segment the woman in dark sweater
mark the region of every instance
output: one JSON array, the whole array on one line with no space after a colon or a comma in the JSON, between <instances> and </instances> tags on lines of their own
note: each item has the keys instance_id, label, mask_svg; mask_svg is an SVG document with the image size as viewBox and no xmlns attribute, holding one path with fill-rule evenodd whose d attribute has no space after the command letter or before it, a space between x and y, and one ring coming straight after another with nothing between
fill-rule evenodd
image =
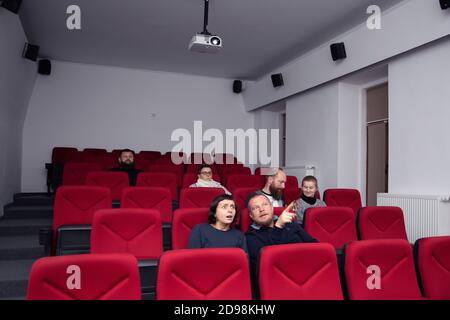
<instances>
[{"instance_id":1,"label":"woman in dark sweater","mask_svg":"<svg viewBox=\"0 0 450 320\"><path fill-rule=\"evenodd\" d=\"M211 202L208 218L209 223L196 225L191 233L189 241L189 248L232 248L234 247L243 249L248 254L245 235L233 227L237 220L236 207L235 201L233 200L232 196L223 194L217 197Z\"/></svg>"}]
</instances>

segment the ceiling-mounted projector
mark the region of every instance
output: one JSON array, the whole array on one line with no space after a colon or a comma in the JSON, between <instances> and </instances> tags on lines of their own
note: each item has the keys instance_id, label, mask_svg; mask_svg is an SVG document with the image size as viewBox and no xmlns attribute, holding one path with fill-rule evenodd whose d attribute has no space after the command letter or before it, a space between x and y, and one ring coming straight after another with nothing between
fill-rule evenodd
<instances>
[{"instance_id":1,"label":"ceiling-mounted projector","mask_svg":"<svg viewBox=\"0 0 450 320\"><path fill-rule=\"evenodd\" d=\"M189 50L197 52L206 53L217 53L222 46L222 40L219 36L213 35L207 31L209 8L209 0L205 0L204 13L204 22L203 31L193 36L189 44Z\"/></svg>"},{"instance_id":2,"label":"ceiling-mounted projector","mask_svg":"<svg viewBox=\"0 0 450 320\"><path fill-rule=\"evenodd\" d=\"M189 44L189 50L197 52L206 53L215 53L219 51L219 50L222 46L222 40L220 37L213 35L197 34L192 37L192 38Z\"/></svg>"}]
</instances>

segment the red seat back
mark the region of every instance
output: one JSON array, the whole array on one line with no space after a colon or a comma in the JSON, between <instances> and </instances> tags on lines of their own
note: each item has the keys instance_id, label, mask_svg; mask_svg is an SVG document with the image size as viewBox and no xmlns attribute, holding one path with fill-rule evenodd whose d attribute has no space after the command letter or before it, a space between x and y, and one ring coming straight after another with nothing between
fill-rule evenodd
<instances>
[{"instance_id":1,"label":"red seat back","mask_svg":"<svg viewBox=\"0 0 450 320\"><path fill-rule=\"evenodd\" d=\"M403 212L401 208L397 207L364 207L359 210L357 221L360 239L364 240L377 239L401 239L408 240L404 220Z\"/></svg>"},{"instance_id":2,"label":"red seat back","mask_svg":"<svg viewBox=\"0 0 450 320\"><path fill-rule=\"evenodd\" d=\"M192 230L196 225L204 223L208 223L208 216L209 208L189 208L185 209L178 209L175 211L172 226L172 250L184 249L188 248L189 238Z\"/></svg>"},{"instance_id":3,"label":"red seat back","mask_svg":"<svg viewBox=\"0 0 450 320\"><path fill-rule=\"evenodd\" d=\"M66 155L70 153L74 153L78 152L77 148L67 147L54 147L52 151L52 163L54 164L58 164L65 163L66 157Z\"/></svg>"},{"instance_id":4,"label":"red seat back","mask_svg":"<svg viewBox=\"0 0 450 320\"><path fill-rule=\"evenodd\" d=\"M415 246L415 254L417 270L425 298L436 300L450 300L450 236L444 236L440 237L431 237L417 240Z\"/></svg>"},{"instance_id":5,"label":"red seat back","mask_svg":"<svg viewBox=\"0 0 450 320\"><path fill-rule=\"evenodd\" d=\"M222 168L221 178L222 184L226 186L228 182L228 177L232 175L251 175L251 171L249 167L235 166L234 165L228 166L227 165Z\"/></svg>"},{"instance_id":6,"label":"red seat back","mask_svg":"<svg viewBox=\"0 0 450 320\"><path fill-rule=\"evenodd\" d=\"M243 250L238 248L209 248L205 249L195 249L175 250L166 252L161 256L158 270L157 289L156 296L158 300L251 300L252 296L251 292L248 260L247 256Z\"/></svg>"},{"instance_id":7,"label":"red seat back","mask_svg":"<svg viewBox=\"0 0 450 320\"><path fill-rule=\"evenodd\" d=\"M100 165L95 163L65 163L63 171L63 185L67 186L74 185L84 185L86 180L86 176L91 172L100 171L101 169Z\"/></svg>"},{"instance_id":8,"label":"red seat back","mask_svg":"<svg viewBox=\"0 0 450 320\"><path fill-rule=\"evenodd\" d=\"M148 166L146 171L150 172L163 173L171 173L175 175L176 177L177 187L181 187L182 183L183 171L183 166L181 165L165 164L153 164Z\"/></svg>"},{"instance_id":9,"label":"red seat back","mask_svg":"<svg viewBox=\"0 0 450 320\"><path fill-rule=\"evenodd\" d=\"M293 201L297 200L301 197L302 193L302 190L299 188L291 188L289 189L285 189L283 190L283 194L286 206L287 205L288 205ZM315 196L316 199L320 199L320 192L318 191L316 191Z\"/></svg>"},{"instance_id":10,"label":"red seat back","mask_svg":"<svg viewBox=\"0 0 450 320\"><path fill-rule=\"evenodd\" d=\"M385 239L381 240L365 240L352 242L345 247L345 274L349 298L353 300L398 300L421 299L421 293L417 283L411 246L407 241L398 239ZM379 268L380 274L376 274L370 269L374 267ZM377 278L381 280L379 289L375 287Z\"/></svg>"},{"instance_id":11,"label":"red seat back","mask_svg":"<svg viewBox=\"0 0 450 320\"><path fill-rule=\"evenodd\" d=\"M241 210L245 209L246 207L246 202L249 195L256 191L256 189L252 188L239 188L233 191L233 197L236 203L237 207Z\"/></svg>"},{"instance_id":12,"label":"red seat back","mask_svg":"<svg viewBox=\"0 0 450 320\"><path fill-rule=\"evenodd\" d=\"M138 175L136 187L161 187L169 189L173 200L178 200L178 192L176 180L176 176L171 173L155 173L143 172Z\"/></svg>"},{"instance_id":13,"label":"red seat back","mask_svg":"<svg viewBox=\"0 0 450 320\"><path fill-rule=\"evenodd\" d=\"M200 187L198 188L190 188L182 189L180 195L179 208L209 208L211 203L214 198L226 192L221 188L208 188Z\"/></svg>"},{"instance_id":14,"label":"red seat back","mask_svg":"<svg viewBox=\"0 0 450 320\"><path fill-rule=\"evenodd\" d=\"M334 247L326 243L309 243L307 244L290 244L264 247L261 252L260 259L259 280L261 299L266 300L343 300L338 267L336 255Z\"/></svg>"},{"instance_id":15,"label":"red seat back","mask_svg":"<svg viewBox=\"0 0 450 320\"><path fill-rule=\"evenodd\" d=\"M91 172L87 174L85 185L92 186L106 187L110 190L112 199L115 200L120 200L122 193L122 189L129 187L129 178L127 173L123 172L109 172L105 171L103 172Z\"/></svg>"},{"instance_id":16,"label":"red seat back","mask_svg":"<svg viewBox=\"0 0 450 320\"><path fill-rule=\"evenodd\" d=\"M122 193L121 202L121 208L130 208L153 209L157 210L160 214L162 223L172 223L172 197L169 188L153 187L130 187L124 189Z\"/></svg>"},{"instance_id":17,"label":"red seat back","mask_svg":"<svg viewBox=\"0 0 450 320\"><path fill-rule=\"evenodd\" d=\"M129 254L86 254L84 255L73 255L41 258L34 263L31 270L28 286L27 295L27 300L141 300L140 278L139 274L138 263L135 257ZM75 285L79 282L80 288L69 288L68 284Z\"/></svg>"},{"instance_id":18,"label":"red seat back","mask_svg":"<svg viewBox=\"0 0 450 320\"><path fill-rule=\"evenodd\" d=\"M299 184L298 180L296 176L287 176L286 178L285 189L298 189L300 187Z\"/></svg>"},{"instance_id":19,"label":"red seat back","mask_svg":"<svg viewBox=\"0 0 450 320\"><path fill-rule=\"evenodd\" d=\"M64 186L57 189L54 206L53 229L56 231L61 225L88 225L92 223L92 219L95 212L100 209L107 209L112 207L112 202L110 190L108 188L88 186Z\"/></svg>"},{"instance_id":20,"label":"red seat back","mask_svg":"<svg viewBox=\"0 0 450 320\"><path fill-rule=\"evenodd\" d=\"M353 209L356 215L358 211L362 206L361 196L359 191L355 189L329 189L324 192L324 200L327 205L328 206L349 207Z\"/></svg>"},{"instance_id":21,"label":"red seat back","mask_svg":"<svg viewBox=\"0 0 450 320\"><path fill-rule=\"evenodd\" d=\"M305 213L303 222L305 231L320 242L324 242L331 243L336 249L340 249L348 242L357 240L356 221L355 215L351 208L339 207L325 207L321 208L310 208Z\"/></svg>"},{"instance_id":22,"label":"red seat back","mask_svg":"<svg viewBox=\"0 0 450 320\"><path fill-rule=\"evenodd\" d=\"M162 227L160 214L158 210L150 209L123 208L117 209L101 210L97 211L93 219L91 235L91 253L129 253L135 255L137 259L158 259L163 251Z\"/></svg>"},{"instance_id":23,"label":"red seat back","mask_svg":"<svg viewBox=\"0 0 450 320\"><path fill-rule=\"evenodd\" d=\"M263 188L264 184L264 179L262 176L250 175L229 175L227 181L227 188L231 193L235 193L236 189L243 188L253 188L254 190L255 191Z\"/></svg>"}]
</instances>

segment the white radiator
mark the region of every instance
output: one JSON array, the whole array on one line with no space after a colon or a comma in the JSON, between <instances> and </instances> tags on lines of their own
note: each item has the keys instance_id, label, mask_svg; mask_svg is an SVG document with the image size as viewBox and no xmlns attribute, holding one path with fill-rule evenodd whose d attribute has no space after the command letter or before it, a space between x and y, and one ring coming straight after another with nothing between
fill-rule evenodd
<instances>
[{"instance_id":1,"label":"white radiator","mask_svg":"<svg viewBox=\"0 0 450 320\"><path fill-rule=\"evenodd\" d=\"M408 236L408 240L412 243L418 239L426 237L450 235L450 201L449 197L435 196L407 195L381 193L377 193L377 206L396 206L402 208L404 215L406 228Z\"/></svg>"}]
</instances>

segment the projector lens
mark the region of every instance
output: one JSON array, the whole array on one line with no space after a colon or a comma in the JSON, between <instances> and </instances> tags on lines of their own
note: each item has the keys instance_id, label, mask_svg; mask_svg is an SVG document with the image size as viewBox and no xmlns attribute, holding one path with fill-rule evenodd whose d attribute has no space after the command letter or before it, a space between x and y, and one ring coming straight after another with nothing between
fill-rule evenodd
<instances>
[{"instance_id":1,"label":"projector lens","mask_svg":"<svg viewBox=\"0 0 450 320\"><path fill-rule=\"evenodd\" d=\"M211 44L216 45L220 45L221 43L221 42L220 38L216 37L212 37L210 40Z\"/></svg>"}]
</instances>

